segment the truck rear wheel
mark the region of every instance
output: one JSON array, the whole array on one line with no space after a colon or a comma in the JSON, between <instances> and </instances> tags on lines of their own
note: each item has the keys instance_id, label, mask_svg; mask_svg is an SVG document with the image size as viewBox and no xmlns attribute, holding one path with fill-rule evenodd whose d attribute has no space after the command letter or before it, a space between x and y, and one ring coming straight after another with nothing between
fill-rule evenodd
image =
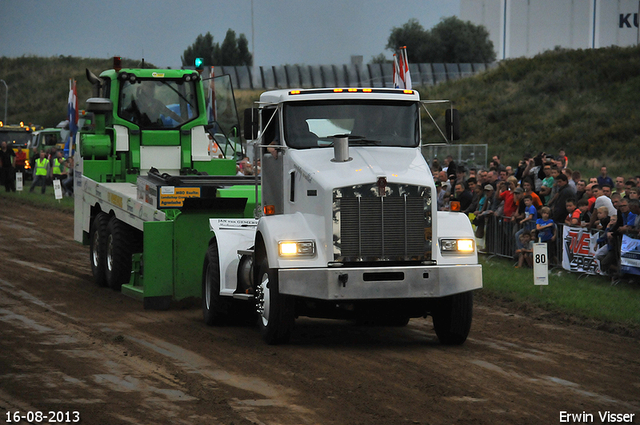
<instances>
[{"instance_id":1,"label":"truck rear wheel","mask_svg":"<svg viewBox=\"0 0 640 425\"><path fill-rule=\"evenodd\" d=\"M224 297L220 295L220 272L218 248L215 240L210 245L205 256L203 268L202 291L202 305L204 322L208 325L221 325L227 320L232 299L228 297Z\"/></svg>"},{"instance_id":2,"label":"truck rear wheel","mask_svg":"<svg viewBox=\"0 0 640 425\"><path fill-rule=\"evenodd\" d=\"M131 277L132 261L132 246L133 244L131 232L128 225L114 217L109 220L107 228L106 255L106 267L105 272L108 285L115 291L120 291L122 284L128 283Z\"/></svg>"},{"instance_id":3,"label":"truck rear wheel","mask_svg":"<svg viewBox=\"0 0 640 425\"><path fill-rule=\"evenodd\" d=\"M473 302L473 291L449 296L438 300L432 314L435 332L442 344L449 345L462 345L466 340L470 330L472 320Z\"/></svg>"},{"instance_id":4,"label":"truck rear wheel","mask_svg":"<svg viewBox=\"0 0 640 425\"><path fill-rule=\"evenodd\" d=\"M277 274L277 270L269 268L267 257L261 259L259 266L255 292L256 309L258 314L258 324L264 339L268 344L273 345L283 343L287 343L290 339L295 319L294 312L294 300L290 297L279 293L279 287Z\"/></svg>"},{"instance_id":5,"label":"truck rear wheel","mask_svg":"<svg viewBox=\"0 0 640 425\"><path fill-rule=\"evenodd\" d=\"M90 260L92 272L95 282L102 287L107 286L106 273L106 255L107 227L109 219L107 214L100 212L94 217L90 230Z\"/></svg>"}]
</instances>

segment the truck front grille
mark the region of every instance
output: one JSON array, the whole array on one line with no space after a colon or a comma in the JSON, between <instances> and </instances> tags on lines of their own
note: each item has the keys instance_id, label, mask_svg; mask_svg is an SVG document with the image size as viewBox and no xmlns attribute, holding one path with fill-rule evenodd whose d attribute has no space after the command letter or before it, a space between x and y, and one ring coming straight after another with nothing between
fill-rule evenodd
<instances>
[{"instance_id":1,"label":"truck front grille","mask_svg":"<svg viewBox=\"0 0 640 425\"><path fill-rule=\"evenodd\" d=\"M385 196L376 196L379 189L374 185L334 189L333 217L334 221L334 260L340 262L393 261L422 261L431 259L431 200L428 187L397 185L386 186Z\"/></svg>"}]
</instances>

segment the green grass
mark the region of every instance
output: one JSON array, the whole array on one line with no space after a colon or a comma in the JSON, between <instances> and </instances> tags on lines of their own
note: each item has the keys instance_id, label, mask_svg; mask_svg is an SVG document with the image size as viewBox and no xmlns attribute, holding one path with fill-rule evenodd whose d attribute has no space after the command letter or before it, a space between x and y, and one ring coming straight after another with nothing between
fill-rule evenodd
<instances>
[{"instance_id":1,"label":"green grass","mask_svg":"<svg viewBox=\"0 0 640 425\"><path fill-rule=\"evenodd\" d=\"M549 273L549 286L534 286L532 269L525 268L517 269L513 267L514 262L506 259L480 257L483 268L484 287L482 291L488 296L516 303L521 306L531 306L562 315L567 315L578 321L590 321L600 327L624 329L622 333L631 334L638 334L640 330L640 279L634 282L624 281L612 286L611 277L582 275L559 269L552 269Z\"/></svg>"},{"instance_id":2,"label":"green grass","mask_svg":"<svg viewBox=\"0 0 640 425\"><path fill-rule=\"evenodd\" d=\"M65 197L60 200L55 199L54 191L52 186L48 186L45 194L41 195L41 187L39 186L35 188L33 193L29 193L29 189L31 182L27 180L24 190L21 192L8 192L4 191L4 187L0 188L0 198L6 198L23 204L45 209L54 209L72 213L74 209L74 203L73 198Z\"/></svg>"}]
</instances>

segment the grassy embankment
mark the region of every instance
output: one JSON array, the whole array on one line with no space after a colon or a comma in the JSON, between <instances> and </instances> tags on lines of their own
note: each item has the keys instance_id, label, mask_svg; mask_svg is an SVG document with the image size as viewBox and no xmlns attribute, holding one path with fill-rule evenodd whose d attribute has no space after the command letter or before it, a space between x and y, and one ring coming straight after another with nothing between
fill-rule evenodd
<instances>
[{"instance_id":1,"label":"grassy embankment","mask_svg":"<svg viewBox=\"0 0 640 425\"><path fill-rule=\"evenodd\" d=\"M525 152L536 154L542 151L555 155L564 147L570 159L570 166L588 176L598 175L601 164L606 164L610 175L640 175L640 104L637 94L640 90L640 46L629 48L614 48L582 50L562 50L550 51L529 59L521 58L502 61L496 69L476 76L420 90L423 98L451 98L460 112L462 121L462 143L485 143L489 145L489 156L500 153L503 163L515 165Z\"/></svg>"}]
</instances>

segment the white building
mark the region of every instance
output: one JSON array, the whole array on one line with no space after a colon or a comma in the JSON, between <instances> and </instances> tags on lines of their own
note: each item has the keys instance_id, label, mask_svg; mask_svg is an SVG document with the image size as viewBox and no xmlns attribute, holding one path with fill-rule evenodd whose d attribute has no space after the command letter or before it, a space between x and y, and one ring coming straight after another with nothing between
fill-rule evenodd
<instances>
[{"instance_id":1,"label":"white building","mask_svg":"<svg viewBox=\"0 0 640 425\"><path fill-rule=\"evenodd\" d=\"M523 56L531 57L546 50L551 50L557 46L574 49L595 48L613 46L630 46L638 44L640 40L639 15L640 1L636 0L461 0L460 16L462 20L484 25L488 29L498 60Z\"/></svg>"}]
</instances>

